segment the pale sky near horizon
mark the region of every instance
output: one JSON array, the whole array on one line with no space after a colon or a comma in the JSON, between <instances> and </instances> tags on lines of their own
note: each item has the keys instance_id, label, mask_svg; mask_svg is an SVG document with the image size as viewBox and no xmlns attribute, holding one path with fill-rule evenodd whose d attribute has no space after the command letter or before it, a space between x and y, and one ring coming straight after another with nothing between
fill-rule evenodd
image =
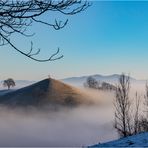
<instances>
[{"instance_id":1,"label":"pale sky near horizon","mask_svg":"<svg viewBox=\"0 0 148 148\"><path fill-rule=\"evenodd\" d=\"M26 50L30 48L30 41L34 41L34 48L41 48L42 50L40 57L44 57L53 52L59 47L64 58L60 60L52 62L40 63L31 60L18 53L8 46L0 47L0 68L1 66L0 75L0 79L5 79L9 77L16 79L20 79L37 80L45 78L50 74L53 77L58 79L67 77L94 74L104 74L106 75L125 72L138 79L148 79L148 67L147 69L148 61L148 1L137 1L133 2L125 1L115 2L99 1L97 2L93 2L92 6L84 12L81 13L74 16L67 17L54 14L46 14L43 18L50 21L53 17L64 19L69 18L69 22L63 30L56 31L43 25L35 24L27 31L30 32L36 32L36 35L31 38L25 38L15 35L12 37L12 41L20 48Z\"/></svg>"}]
</instances>

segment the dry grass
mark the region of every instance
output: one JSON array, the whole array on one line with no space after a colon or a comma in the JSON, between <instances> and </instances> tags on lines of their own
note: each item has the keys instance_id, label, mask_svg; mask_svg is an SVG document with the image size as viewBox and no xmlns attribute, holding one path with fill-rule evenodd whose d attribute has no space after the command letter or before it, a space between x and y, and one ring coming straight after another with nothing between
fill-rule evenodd
<instances>
[{"instance_id":1,"label":"dry grass","mask_svg":"<svg viewBox=\"0 0 148 148\"><path fill-rule=\"evenodd\" d=\"M73 106L81 104L88 104L92 102L88 99L88 96L83 93L78 89L69 85L65 84L62 82L52 79L46 79L27 87L11 92L2 96L0 96L0 103L10 105L14 105L41 106L45 106L56 105Z\"/></svg>"}]
</instances>

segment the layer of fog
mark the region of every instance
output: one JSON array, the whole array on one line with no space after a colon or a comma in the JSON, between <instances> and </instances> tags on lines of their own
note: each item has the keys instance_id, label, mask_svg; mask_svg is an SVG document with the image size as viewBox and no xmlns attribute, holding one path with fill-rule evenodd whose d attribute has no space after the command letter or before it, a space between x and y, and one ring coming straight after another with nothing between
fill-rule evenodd
<instances>
[{"instance_id":1,"label":"layer of fog","mask_svg":"<svg viewBox=\"0 0 148 148\"><path fill-rule=\"evenodd\" d=\"M76 108L69 109L63 108L57 111L45 110L43 111L35 109L26 109L25 111L20 109L9 109L4 107L0 107L0 146L64 146L62 147L69 146L85 146L118 138L115 129L114 131L112 120L113 122L113 110L111 104L103 103L101 105L100 101L101 99L108 100L112 100L113 96L110 92L108 93L89 91L89 95L92 95L92 99L96 102L96 105L84 106L80 106ZM87 92L88 94L88 89Z\"/></svg>"},{"instance_id":2,"label":"layer of fog","mask_svg":"<svg viewBox=\"0 0 148 148\"><path fill-rule=\"evenodd\" d=\"M104 142L119 138L118 137L117 133L113 126L114 115L113 106L113 100L114 96L113 92L92 91L85 90L81 90L87 92L88 95L92 96L92 99L96 102L95 105L85 106L80 106L76 108L70 109L61 109L55 112L50 110L43 111L35 109L26 109L25 111L20 109L9 109L5 107L0 107L0 146L15 146L13 147L20 146L52 146L56 147L61 146L63 147L68 146L86 146L95 144L99 142ZM144 93L144 84L140 85L134 85L135 87L132 86L132 96L134 96L135 92Z\"/></svg>"},{"instance_id":3,"label":"layer of fog","mask_svg":"<svg viewBox=\"0 0 148 148\"><path fill-rule=\"evenodd\" d=\"M99 110L97 106L95 107L87 107L79 108L71 110L63 110L59 112L41 113L37 111L33 111L25 113L19 110L12 111L2 108L1 107L0 114L0 146L64 146L62 147L69 146L84 146L106 141L116 138L116 133L112 126L112 116L109 114L111 109L107 108L105 110L100 108Z\"/></svg>"}]
</instances>

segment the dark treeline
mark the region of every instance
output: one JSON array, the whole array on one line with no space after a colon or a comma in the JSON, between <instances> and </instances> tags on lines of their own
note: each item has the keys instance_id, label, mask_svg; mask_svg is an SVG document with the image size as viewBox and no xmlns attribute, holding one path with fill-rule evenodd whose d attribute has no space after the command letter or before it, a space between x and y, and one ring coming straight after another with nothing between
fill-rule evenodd
<instances>
[{"instance_id":1,"label":"dark treeline","mask_svg":"<svg viewBox=\"0 0 148 148\"><path fill-rule=\"evenodd\" d=\"M122 74L119 79L119 80L115 93L114 108L115 106L115 128L116 128L118 132L120 137L125 137L143 132L148 132L148 86L146 83L146 87L145 94L143 97L139 95L136 93L134 98L131 98L130 95L130 79L129 75L128 77L123 74ZM143 105L142 107L140 106ZM143 102L142 100L143 98Z\"/></svg>"},{"instance_id":2,"label":"dark treeline","mask_svg":"<svg viewBox=\"0 0 148 148\"><path fill-rule=\"evenodd\" d=\"M96 90L111 91L113 91L115 94L115 98L113 102L114 103L115 117L114 126L117 130L118 133L120 137L125 137L137 134L143 132L148 132L148 84L146 84L145 92L145 96L141 96L136 92L133 99L130 96L130 90L131 86L130 77L125 75L126 74L123 74L119 77L118 84L115 86L111 84L110 83L97 81L94 77L89 76L84 84L84 87Z\"/></svg>"},{"instance_id":3,"label":"dark treeline","mask_svg":"<svg viewBox=\"0 0 148 148\"><path fill-rule=\"evenodd\" d=\"M110 84L111 83L97 81L96 79L91 76L90 77L89 76L84 84L84 87L87 88L95 89L107 91L115 91L116 89L116 87L114 85Z\"/></svg>"}]
</instances>

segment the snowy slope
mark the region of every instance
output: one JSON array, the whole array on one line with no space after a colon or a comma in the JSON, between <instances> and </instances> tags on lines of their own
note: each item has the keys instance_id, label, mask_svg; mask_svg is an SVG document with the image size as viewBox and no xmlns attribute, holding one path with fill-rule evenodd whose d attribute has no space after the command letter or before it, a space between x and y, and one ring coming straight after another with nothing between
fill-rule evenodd
<instances>
[{"instance_id":1,"label":"snowy slope","mask_svg":"<svg viewBox=\"0 0 148 148\"><path fill-rule=\"evenodd\" d=\"M17 85L13 88L11 89L17 89L31 85L35 83L36 81L22 80L14 80L16 84ZM7 88L4 88L2 84L3 84L3 80L0 80L0 90L2 90L6 89L7 91Z\"/></svg>"},{"instance_id":2,"label":"snowy slope","mask_svg":"<svg viewBox=\"0 0 148 148\"><path fill-rule=\"evenodd\" d=\"M148 132L144 133L138 134L137 135L131 136L117 140L101 144L93 145L95 146L89 146L92 147L148 147Z\"/></svg>"}]
</instances>

